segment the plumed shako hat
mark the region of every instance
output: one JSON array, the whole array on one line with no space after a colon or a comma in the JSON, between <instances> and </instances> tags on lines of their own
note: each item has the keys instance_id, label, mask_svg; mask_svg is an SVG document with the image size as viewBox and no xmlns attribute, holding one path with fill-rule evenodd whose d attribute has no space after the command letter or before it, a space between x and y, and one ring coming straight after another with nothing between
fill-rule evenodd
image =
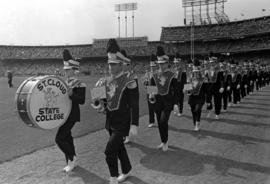
<instances>
[{"instance_id":1,"label":"plumed shako hat","mask_svg":"<svg viewBox=\"0 0 270 184\"><path fill-rule=\"evenodd\" d=\"M107 44L107 50L108 60L108 64L113 63L122 63L122 64L126 62L130 62L130 59L129 59L123 55L120 51L120 49L115 39L109 39L109 40Z\"/></svg>"},{"instance_id":2,"label":"plumed shako hat","mask_svg":"<svg viewBox=\"0 0 270 184\"><path fill-rule=\"evenodd\" d=\"M72 69L79 70L80 62L75 60L71 55L68 49L64 49L63 54L63 59L64 65L63 69Z\"/></svg>"}]
</instances>

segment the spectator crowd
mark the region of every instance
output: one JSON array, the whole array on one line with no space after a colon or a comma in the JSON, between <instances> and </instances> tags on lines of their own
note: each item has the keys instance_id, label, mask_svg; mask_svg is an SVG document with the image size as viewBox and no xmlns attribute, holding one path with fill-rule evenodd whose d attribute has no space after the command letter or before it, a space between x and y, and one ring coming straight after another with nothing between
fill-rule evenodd
<instances>
[{"instance_id":1,"label":"spectator crowd","mask_svg":"<svg viewBox=\"0 0 270 184\"><path fill-rule=\"evenodd\" d=\"M106 45L107 39L95 39L93 44L83 45L42 46L20 46L4 45L0 46L0 75L3 76L7 70L12 70L15 75L33 75L54 74L56 68L61 68L62 65L61 54L64 49L68 49L76 58L81 58L82 74L91 75L103 75L106 69ZM264 60L269 60L270 54L262 54L260 51L266 52L270 50L270 16L253 19L220 24L194 26L194 48L195 54L200 56L207 55L210 51L214 53L245 53L257 51L261 53L251 55L254 60L263 57ZM179 52L182 57L188 57L190 54L191 43L190 42L190 27L163 27L160 41L148 41L147 37L124 38L117 41L131 58L135 58L133 63L135 72L142 73L147 69L149 62L146 58L156 51L157 46L163 46L167 54L172 56ZM242 56L237 56L243 59L251 59L249 58L242 58Z\"/></svg>"}]
</instances>

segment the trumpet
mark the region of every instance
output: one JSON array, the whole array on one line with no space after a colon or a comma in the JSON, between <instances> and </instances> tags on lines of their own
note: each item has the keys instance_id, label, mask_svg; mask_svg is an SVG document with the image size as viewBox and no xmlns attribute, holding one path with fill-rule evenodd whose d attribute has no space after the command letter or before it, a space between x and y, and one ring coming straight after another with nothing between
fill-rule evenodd
<instances>
[{"instance_id":1,"label":"trumpet","mask_svg":"<svg viewBox=\"0 0 270 184\"><path fill-rule=\"evenodd\" d=\"M149 78L149 73L146 69L146 71L145 75L141 77L142 84L145 86L149 85L150 80L149 82L149 80L150 76Z\"/></svg>"},{"instance_id":2,"label":"trumpet","mask_svg":"<svg viewBox=\"0 0 270 184\"><path fill-rule=\"evenodd\" d=\"M149 95L148 98L149 103L153 104L157 102L156 101L155 95L157 94L157 87L151 84L151 79L153 76L153 72L151 69L151 71L146 73L145 82L146 85L147 83L147 94Z\"/></svg>"},{"instance_id":3,"label":"trumpet","mask_svg":"<svg viewBox=\"0 0 270 184\"><path fill-rule=\"evenodd\" d=\"M104 113L105 111L106 102L105 99L94 99L91 104L92 107L96 110L97 110L98 113Z\"/></svg>"},{"instance_id":4,"label":"trumpet","mask_svg":"<svg viewBox=\"0 0 270 184\"><path fill-rule=\"evenodd\" d=\"M107 101L106 94L106 79L102 78L97 82L95 86L91 91L91 95L92 99L91 106L100 113L105 113Z\"/></svg>"},{"instance_id":5,"label":"trumpet","mask_svg":"<svg viewBox=\"0 0 270 184\"><path fill-rule=\"evenodd\" d=\"M192 77L193 79L192 70L192 65L187 65L186 69L187 77L187 82L184 86L184 91L188 92L187 93L187 95L190 95L192 92L193 87L192 86Z\"/></svg>"},{"instance_id":6,"label":"trumpet","mask_svg":"<svg viewBox=\"0 0 270 184\"><path fill-rule=\"evenodd\" d=\"M153 94L149 94L149 96L148 101L152 104L156 103L156 99L154 94L152 93Z\"/></svg>"}]
</instances>

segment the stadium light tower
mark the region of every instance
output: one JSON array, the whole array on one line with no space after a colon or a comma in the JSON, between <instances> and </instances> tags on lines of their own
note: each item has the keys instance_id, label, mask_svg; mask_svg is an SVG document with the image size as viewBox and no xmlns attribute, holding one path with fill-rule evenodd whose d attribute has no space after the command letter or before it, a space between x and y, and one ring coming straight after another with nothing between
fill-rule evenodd
<instances>
[{"instance_id":1,"label":"stadium light tower","mask_svg":"<svg viewBox=\"0 0 270 184\"><path fill-rule=\"evenodd\" d=\"M135 17L134 15L134 11L137 10L137 3L126 3L122 4L115 4L115 11L118 12L118 23L119 39L121 35L120 34L120 12L123 11L125 12L125 35L127 38L127 13L130 11L132 11L132 22L133 38L134 38L135 23L134 22Z\"/></svg>"},{"instance_id":2,"label":"stadium light tower","mask_svg":"<svg viewBox=\"0 0 270 184\"><path fill-rule=\"evenodd\" d=\"M194 25L211 24L215 22L220 23L230 22L229 21L229 19L224 10L224 3L228 1L226 0L182 0L182 6L184 9L184 21L185 25L189 25L189 21L194 23Z\"/></svg>"}]
</instances>

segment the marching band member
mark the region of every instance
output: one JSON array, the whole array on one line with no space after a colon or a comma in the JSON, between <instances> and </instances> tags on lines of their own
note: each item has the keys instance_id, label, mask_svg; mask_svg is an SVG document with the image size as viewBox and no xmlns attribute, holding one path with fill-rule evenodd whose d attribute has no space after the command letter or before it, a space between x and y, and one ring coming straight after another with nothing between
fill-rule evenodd
<instances>
[{"instance_id":1,"label":"marching band member","mask_svg":"<svg viewBox=\"0 0 270 184\"><path fill-rule=\"evenodd\" d=\"M202 108L205 102L206 91L207 87L207 83L205 83L204 79L201 72L199 68L200 64L198 60L196 59L195 59L193 68L192 73L192 77L191 81L192 89L189 94L188 104L190 105L193 119L194 130L197 131L201 130L200 129L200 121Z\"/></svg>"},{"instance_id":2,"label":"marching band member","mask_svg":"<svg viewBox=\"0 0 270 184\"><path fill-rule=\"evenodd\" d=\"M136 86L134 89L129 89L132 90L132 94L134 94L139 95L138 80L137 74L136 76L132 68L131 67L131 61L128 57L125 50L121 50L122 55L127 58L123 64L123 71L127 73L129 73L127 74L131 76L129 77L131 77L135 80L137 88ZM129 131L128 131L126 136L124 138L124 143L126 144L130 142L130 140ZM133 110L134 109L131 109L135 107L131 106L130 113L132 118L132 114ZM139 96L134 97L137 98L139 98ZM137 108L136 106L135 108ZM131 119L130 120L131 122Z\"/></svg>"},{"instance_id":3,"label":"marching band member","mask_svg":"<svg viewBox=\"0 0 270 184\"><path fill-rule=\"evenodd\" d=\"M265 69L264 65L261 65L260 68L261 72L262 80L261 84L262 88L265 87L266 82L265 79Z\"/></svg>"},{"instance_id":4,"label":"marching band member","mask_svg":"<svg viewBox=\"0 0 270 184\"><path fill-rule=\"evenodd\" d=\"M237 81L237 76L236 65L234 61L235 60L231 60L231 69L232 83L232 87L233 103L234 107L237 103L237 94L238 90L240 87L240 81Z\"/></svg>"},{"instance_id":5,"label":"marching band member","mask_svg":"<svg viewBox=\"0 0 270 184\"><path fill-rule=\"evenodd\" d=\"M269 65L266 65L265 67L265 71L266 75L265 73L266 77L266 84L269 85L270 81L270 72L269 68L270 70Z\"/></svg>"},{"instance_id":6,"label":"marching band member","mask_svg":"<svg viewBox=\"0 0 270 184\"><path fill-rule=\"evenodd\" d=\"M156 57L153 53L150 57L150 72L146 71L146 73L144 77L145 81L144 79L143 84L146 86L150 86L150 81L153 76L153 75L156 71L156 66L157 68L156 61ZM147 100L149 116L149 123L148 128L152 128L153 127L155 122L155 118L154 103L150 102L149 95L148 93L147 96Z\"/></svg>"},{"instance_id":7,"label":"marching band member","mask_svg":"<svg viewBox=\"0 0 270 184\"><path fill-rule=\"evenodd\" d=\"M251 80L249 76L250 67L248 61L246 64L246 72L245 70L246 74L246 83L247 87L246 90L246 95L249 95L250 93L251 84Z\"/></svg>"},{"instance_id":8,"label":"marching band member","mask_svg":"<svg viewBox=\"0 0 270 184\"><path fill-rule=\"evenodd\" d=\"M222 95L224 91L224 79L223 72L218 68L220 68L219 64L216 68L215 72L217 76L216 77L216 81L212 81L214 82L213 85L213 93L214 99L215 115L215 119L219 119L219 116L221 111Z\"/></svg>"},{"instance_id":9,"label":"marching band member","mask_svg":"<svg viewBox=\"0 0 270 184\"><path fill-rule=\"evenodd\" d=\"M59 68L56 68L54 73L55 73L56 76L61 76L61 74Z\"/></svg>"},{"instance_id":10,"label":"marching band member","mask_svg":"<svg viewBox=\"0 0 270 184\"><path fill-rule=\"evenodd\" d=\"M9 88L12 88L13 86L12 79L13 81L13 72L11 70L7 70L6 73L6 74L8 81Z\"/></svg>"},{"instance_id":11,"label":"marching band member","mask_svg":"<svg viewBox=\"0 0 270 184\"><path fill-rule=\"evenodd\" d=\"M207 108L206 106L206 108L208 112L207 114L207 118L209 118L211 114L211 110L213 109L212 97L213 99L213 81L216 79L214 79L216 76L215 67L216 63L215 63L217 59L218 58L214 57L212 53L210 53L209 62L209 64L210 68L206 71L207 73L205 75L207 79L208 83L207 81L206 99Z\"/></svg>"},{"instance_id":12,"label":"marching band member","mask_svg":"<svg viewBox=\"0 0 270 184\"><path fill-rule=\"evenodd\" d=\"M242 74L241 81L241 86L240 84L241 88L241 97L244 98L247 94L248 83L248 79L247 72L246 63L244 63L244 67L243 65L241 73Z\"/></svg>"},{"instance_id":13,"label":"marching band member","mask_svg":"<svg viewBox=\"0 0 270 184\"><path fill-rule=\"evenodd\" d=\"M181 60L179 53L177 53L174 59L175 68L177 81L179 92L179 96L175 104L177 104L178 108L174 110L174 115L181 116L182 116L183 111L184 99L184 94L183 90L184 88L184 84L186 84L187 80L186 72L185 67L185 63L182 61Z\"/></svg>"},{"instance_id":14,"label":"marching band member","mask_svg":"<svg viewBox=\"0 0 270 184\"><path fill-rule=\"evenodd\" d=\"M224 91L224 79L223 72L220 72L219 70L220 66L213 61L216 61L218 59L215 57L210 58L210 60L211 65L209 73L210 81L209 79L208 90L210 91L207 91L207 101L208 105L207 110L211 110L212 108L212 103L211 101L213 95L214 99L215 116L216 114L215 119L219 119L219 117L221 110L222 94ZM210 115L210 111L207 116L208 118Z\"/></svg>"},{"instance_id":15,"label":"marching band member","mask_svg":"<svg viewBox=\"0 0 270 184\"><path fill-rule=\"evenodd\" d=\"M66 80L67 86L68 84L68 93L72 103L71 111L68 118L64 124L58 129L55 140L56 144L65 155L67 165L63 170L67 172L72 171L76 165L76 156L74 144L72 135L71 131L76 122L80 122L80 110L79 105L81 105L85 103L85 95L86 85L77 79L76 78L75 76L79 69L79 62L73 59L70 53L66 48L63 52L64 67L63 68L65 72Z\"/></svg>"},{"instance_id":16,"label":"marching band member","mask_svg":"<svg viewBox=\"0 0 270 184\"><path fill-rule=\"evenodd\" d=\"M229 60L227 63L226 76L225 81L225 85L228 87L226 87L228 99L228 107L232 106L233 102L232 101L232 91L233 85L232 80L231 65Z\"/></svg>"},{"instance_id":17,"label":"marching band member","mask_svg":"<svg viewBox=\"0 0 270 184\"><path fill-rule=\"evenodd\" d=\"M223 63L222 64L220 69L222 73L223 71L224 81L224 92L222 93L223 105L223 109L226 113L227 110L228 104L228 99L230 94L231 88L231 75L229 74L227 68L226 70L227 63L225 62Z\"/></svg>"},{"instance_id":18,"label":"marching band member","mask_svg":"<svg viewBox=\"0 0 270 184\"><path fill-rule=\"evenodd\" d=\"M228 99L228 107L232 106L233 102L232 104L232 84L233 86L232 82L231 67L230 61L227 62L226 76L225 81L225 85L228 87L226 87Z\"/></svg>"},{"instance_id":19,"label":"marching band member","mask_svg":"<svg viewBox=\"0 0 270 184\"><path fill-rule=\"evenodd\" d=\"M174 109L174 103L176 100L179 91L177 85L177 80L176 80L174 72L170 71L169 67L168 69L168 64L169 58L165 53L163 49L163 47L159 46L157 48L157 62L159 66L159 72L155 73L152 78L151 81L153 85L157 86L157 88L158 94L155 95L156 101L155 106L155 110L157 117L158 126L161 139L161 144L156 148L161 149L161 147L163 151L168 151L168 123L171 111Z\"/></svg>"},{"instance_id":20,"label":"marching band member","mask_svg":"<svg viewBox=\"0 0 270 184\"><path fill-rule=\"evenodd\" d=\"M105 105L106 119L106 124L105 129L109 132L109 136L110 136L105 149L106 160L110 173L110 184L116 184L125 180L129 175L132 167L124 144L122 139L130 132L131 135L137 135L137 128L139 121L139 97L138 90L133 90L137 88L137 84L132 74L131 76L129 72L123 72L123 63L130 60L124 56L120 52L119 47L115 39L110 39L107 46L108 60L110 76L103 79L98 83L106 86L106 95L107 97ZM118 166L118 158L120 161L122 170L122 174L119 175ZM131 119L131 125L129 124Z\"/></svg>"},{"instance_id":21,"label":"marching band member","mask_svg":"<svg viewBox=\"0 0 270 184\"><path fill-rule=\"evenodd\" d=\"M261 90L261 85L262 79L260 69L260 67L258 63L256 66L256 73L255 71L256 79L256 89L257 91Z\"/></svg>"},{"instance_id":22,"label":"marching band member","mask_svg":"<svg viewBox=\"0 0 270 184\"><path fill-rule=\"evenodd\" d=\"M236 84L237 82L236 91L236 99L237 103L240 103L241 99L241 87L242 75L241 75L239 63L237 61L236 66Z\"/></svg>"},{"instance_id":23,"label":"marching band member","mask_svg":"<svg viewBox=\"0 0 270 184\"><path fill-rule=\"evenodd\" d=\"M253 70L253 66L251 60L249 63L249 67L248 76L249 86L248 90L250 94L252 94L254 90L254 81Z\"/></svg>"}]
</instances>

